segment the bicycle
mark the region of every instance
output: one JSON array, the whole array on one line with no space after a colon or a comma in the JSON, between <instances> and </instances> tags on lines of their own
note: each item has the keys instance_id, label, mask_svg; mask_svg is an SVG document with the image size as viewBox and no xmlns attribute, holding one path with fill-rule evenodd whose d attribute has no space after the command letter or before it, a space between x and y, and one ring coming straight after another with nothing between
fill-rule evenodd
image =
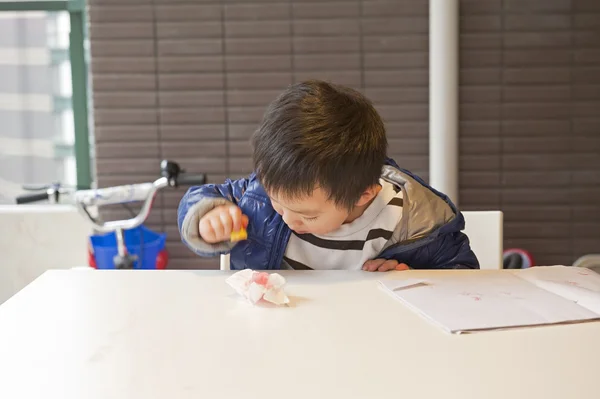
<instances>
[{"instance_id":1,"label":"bicycle","mask_svg":"<svg viewBox=\"0 0 600 399\"><path fill-rule=\"evenodd\" d=\"M167 187L177 188L181 185L201 185L206 183L206 174L188 175L175 161L163 160L160 165L161 177L153 182L118 186L96 189L73 191L72 196L73 202L79 212L92 226L98 233L115 233L117 244L117 255L112 259L116 269L132 269L138 257L129 253L125 241L123 231L136 228L143 224L149 215L155 197L158 191ZM90 207L99 207L111 205L125 205L136 202L142 202L141 210L130 219L103 222L93 217L90 211ZM60 202L60 196L68 194L72 191L57 184L53 184L47 187L40 187L46 191L42 193L27 194L17 197L17 204L24 204L48 200L53 203ZM29 186L29 190L35 189Z\"/></svg>"}]
</instances>

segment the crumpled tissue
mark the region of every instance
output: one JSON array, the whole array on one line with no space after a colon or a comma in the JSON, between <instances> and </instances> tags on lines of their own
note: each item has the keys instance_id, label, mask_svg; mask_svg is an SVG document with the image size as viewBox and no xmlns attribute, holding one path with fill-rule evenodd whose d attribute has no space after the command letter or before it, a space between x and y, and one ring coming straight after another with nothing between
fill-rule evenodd
<instances>
[{"instance_id":1,"label":"crumpled tissue","mask_svg":"<svg viewBox=\"0 0 600 399\"><path fill-rule=\"evenodd\" d=\"M283 305L289 303L289 299L283 289L286 281L284 277L277 273L270 274L265 272L260 272L249 269L245 269L236 273L229 277L226 281L237 293L244 297L253 304L258 303L261 299L276 305Z\"/></svg>"}]
</instances>

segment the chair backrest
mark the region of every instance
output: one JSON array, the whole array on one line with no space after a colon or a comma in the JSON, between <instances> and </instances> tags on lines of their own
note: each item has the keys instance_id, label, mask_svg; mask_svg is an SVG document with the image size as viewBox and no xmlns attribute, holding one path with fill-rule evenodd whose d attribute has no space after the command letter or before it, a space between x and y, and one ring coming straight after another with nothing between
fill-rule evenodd
<instances>
[{"instance_id":1,"label":"chair backrest","mask_svg":"<svg viewBox=\"0 0 600 399\"><path fill-rule=\"evenodd\" d=\"M502 269L503 260L503 213L500 211L462 211L466 222L466 226L464 232L470 239L471 247L479 260L481 269Z\"/></svg>"},{"instance_id":2,"label":"chair backrest","mask_svg":"<svg viewBox=\"0 0 600 399\"><path fill-rule=\"evenodd\" d=\"M500 211L465 211L463 213L466 222L465 233L469 237L472 249L478 258L482 269L502 269L503 247L503 213ZM229 254L220 256L220 270L230 270L230 259Z\"/></svg>"}]
</instances>

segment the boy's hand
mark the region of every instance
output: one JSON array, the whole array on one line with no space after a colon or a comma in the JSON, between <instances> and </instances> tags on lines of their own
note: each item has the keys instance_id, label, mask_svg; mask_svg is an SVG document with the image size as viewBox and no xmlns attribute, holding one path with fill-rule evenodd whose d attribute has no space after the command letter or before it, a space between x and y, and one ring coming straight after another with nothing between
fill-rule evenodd
<instances>
[{"instance_id":1,"label":"boy's hand","mask_svg":"<svg viewBox=\"0 0 600 399\"><path fill-rule=\"evenodd\" d=\"M370 260L366 262L363 266L362 270L372 272L377 271L381 272L394 271L403 271L411 269L409 266L403 263L399 263L399 262L395 260L377 259L373 259L375 260Z\"/></svg>"},{"instance_id":2,"label":"boy's hand","mask_svg":"<svg viewBox=\"0 0 600 399\"><path fill-rule=\"evenodd\" d=\"M238 232L242 227L246 228L248 224L248 217L244 215L239 207L230 205L224 205L217 207L210 211L201 218L199 224L199 232L203 240L210 244L221 243L219 242L229 241L232 232Z\"/></svg>"}]
</instances>

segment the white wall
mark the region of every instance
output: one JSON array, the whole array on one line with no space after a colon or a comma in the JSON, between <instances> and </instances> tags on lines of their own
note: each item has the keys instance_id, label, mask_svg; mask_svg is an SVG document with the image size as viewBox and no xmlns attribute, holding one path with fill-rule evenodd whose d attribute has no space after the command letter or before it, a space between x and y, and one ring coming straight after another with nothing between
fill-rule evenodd
<instances>
[{"instance_id":1,"label":"white wall","mask_svg":"<svg viewBox=\"0 0 600 399\"><path fill-rule=\"evenodd\" d=\"M16 206L0 206L0 304L9 298L48 269L63 269L87 265L87 252L88 238L92 230L83 217L78 213L74 207L66 205L48 205Z\"/></svg>"}]
</instances>

